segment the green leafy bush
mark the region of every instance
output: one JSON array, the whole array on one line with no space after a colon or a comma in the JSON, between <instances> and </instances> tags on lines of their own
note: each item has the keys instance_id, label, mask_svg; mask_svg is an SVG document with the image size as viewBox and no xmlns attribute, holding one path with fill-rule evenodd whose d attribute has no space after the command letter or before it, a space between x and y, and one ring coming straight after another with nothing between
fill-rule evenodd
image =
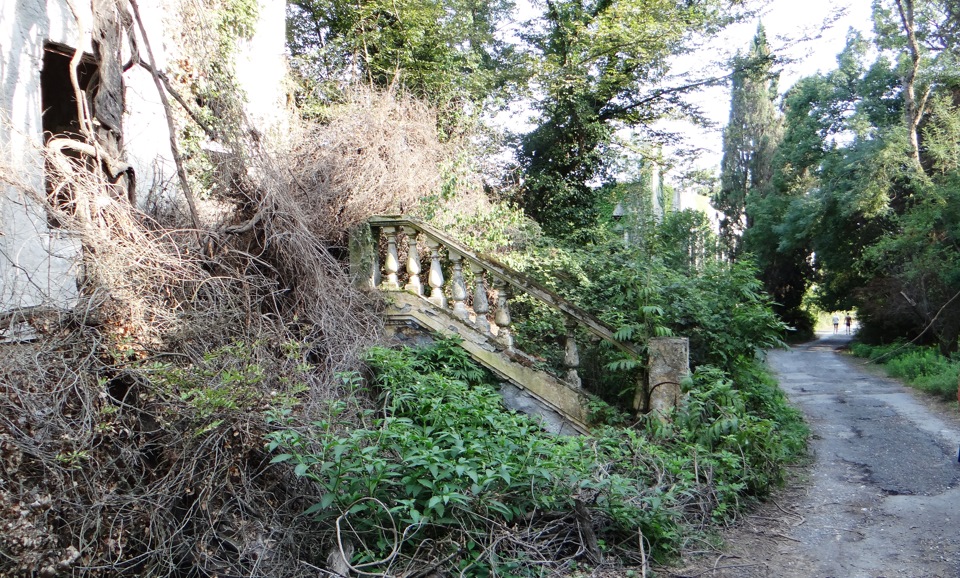
<instances>
[{"instance_id":1,"label":"green leafy bush","mask_svg":"<svg viewBox=\"0 0 960 578\"><path fill-rule=\"evenodd\" d=\"M544 569L568 566L592 550L635 561L638 534L649 554L661 559L676 549L685 535L708 520L722 521L734 516L745 495L761 495L782 478L781 465L804 447L797 413L787 409L773 384L754 368L751 388L738 387L719 369L702 369L690 383L691 402L676 414L673 424L649 421L639 428L601 427L593 437L564 437L547 434L532 419L504 409L495 389L454 342L442 340L429 348L394 350L374 347L367 356L381 394L382 410L363 413L364 427L350 430L340 428L335 416L296 428L289 415L273 417L277 429L267 436L274 463L291 465L296 475L320 487L321 500L307 511L333 535L347 536L357 547L350 562L369 571L399 571L440 560L468 575L540 575ZM352 374L344 379L360 388L360 378Z\"/></svg>"},{"instance_id":2,"label":"green leafy bush","mask_svg":"<svg viewBox=\"0 0 960 578\"><path fill-rule=\"evenodd\" d=\"M957 376L960 371L960 362L944 356L934 347L923 347L898 342L893 344L878 346L873 346L857 342L850 348L854 355L880 362L890 376L902 379L908 384L919 389L946 399L952 399L957 395L958 385Z\"/></svg>"}]
</instances>

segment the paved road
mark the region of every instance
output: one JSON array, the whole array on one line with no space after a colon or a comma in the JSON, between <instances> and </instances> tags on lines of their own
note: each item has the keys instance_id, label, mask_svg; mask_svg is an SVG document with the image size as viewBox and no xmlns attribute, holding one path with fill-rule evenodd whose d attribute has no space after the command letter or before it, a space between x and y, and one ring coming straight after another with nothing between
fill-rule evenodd
<instances>
[{"instance_id":1,"label":"paved road","mask_svg":"<svg viewBox=\"0 0 960 578\"><path fill-rule=\"evenodd\" d=\"M956 406L937 404L885 377L864 369L861 361L835 351L849 339L844 336L825 335L816 341L784 351L770 352L769 363L789 397L806 415L812 431L811 449L815 457L806 494L790 510L804 518L785 532L807 568L784 568L769 575L850 578L902 577L921 578L960 578L960 465L957 458L960 436Z\"/></svg>"},{"instance_id":2,"label":"paved road","mask_svg":"<svg viewBox=\"0 0 960 578\"><path fill-rule=\"evenodd\" d=\"M662 575L677 578L960 578L960 464L956 463L960 439L960 414L955 403L941 403L882 376L877 368L866 368L861 361L837 350L849 342L849 336L824 335L811 343L769 353L768 362L792 402L806 414L811 430L812 464L796 469L797 477L788 487L744 517L738 525L724 533L725 546L720 553L695 547L677 566L662 569Z\"/></svg>"}]
</instances>

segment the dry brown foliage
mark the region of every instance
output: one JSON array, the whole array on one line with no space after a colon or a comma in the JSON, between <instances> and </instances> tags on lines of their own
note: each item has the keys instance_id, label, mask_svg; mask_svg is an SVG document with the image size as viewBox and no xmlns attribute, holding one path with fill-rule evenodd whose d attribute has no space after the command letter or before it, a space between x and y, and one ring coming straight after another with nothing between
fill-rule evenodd
<instances>
[{"instance_id":1,"label":"dry brown foliage","mask_svg":"<svg viewBox=\"0 0 960 578\"><path fill-rule=\"evenodd\" d=\"M149 371L134 368L126 361L105 359L95 353L108 349L96 329L79 326L32 344L0 345L6 363L0 369L0 471L4 482L0 488L0 576L83 574L87 576L224 574L231 575L314 575L308 561L322 559L318 529L300 514L317 496L279 468L268 468L262 441L264 426L260 411L271 402L267 391L252 391L234 407L209 408L183 400L184 391L156 379L161 366Z\"/></svg>"},{"instance_id":2,"label":"dry brown foliage","mask_svg":"<svg viewBox=\"0 0 960 578\"><path fill-rule=\"evenodd\" d=\"M330 402L346 397L338 372L360 369L359 354L378 339L381 327L376 302L351 287L344 265L331 255L323 238L312 229L311 210L289 191L288 171L253 140L231 143L218 162L220 220L208 222L201 233L164 224L130 206L86 159L46 150L49 187L47 196L23 184L10 168L0 169L2 183L17 186L78 241L79 300L68 310L43 304L0 313L0 334L23 322L31 324L38 339L32 343L0 345L0 519L0 575L176 575L315 576L327 553L317 526L300 514L319 497L284 468L270 467L263 447L267 412L296 407L307 420L323 415Z\"/></svg>"},{"instance_id":3,"label":"dry brown foliage","mask_svg":"<svg viewBox=\"0 0 960 578\"><path fill-rule=\"evenodd\" d=\"M407 96L357 87L346 95L345 103L332 108L327 122L307 125L297 136L290 153L291 184L296 200L309 211L311 229L322 238L334 244L344 246L346 231L369 216L380 214L417 214L424 203L442 203L441 193L444 187L456 186L458 202L482 196L477 178L457 170L457 160L464 150L464 143L439 141L436 114L427 104Z\"/></svg>"}]
</instances>

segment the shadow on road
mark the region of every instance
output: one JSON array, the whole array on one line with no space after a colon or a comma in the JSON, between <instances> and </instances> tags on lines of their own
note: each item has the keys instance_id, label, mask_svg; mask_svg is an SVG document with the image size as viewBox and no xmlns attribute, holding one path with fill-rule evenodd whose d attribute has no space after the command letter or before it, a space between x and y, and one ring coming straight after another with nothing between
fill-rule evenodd
<instances>
[{"instance_id":1,"label":"shadow on road","mask_svg":"<svg viewBox=\"0 0 960 578\"><path fill-rule=\"evenodd\" d=\"M957 462L957 445L960 440L960 421L955 404L941 404L875 371L867 371L861 361L843 353L854 337L829 331L808 342L768 353L767 361L785 393L805 415L811 430L810 463L796 469L793 483L756 511L748 513L740 525L726 534L727 548L722 554L687 560L688 567L666 573L670 576L698 576L706 578L960 578L960 514L955 513L960 500L960 466Z\"/></svg>"}]
</instances>

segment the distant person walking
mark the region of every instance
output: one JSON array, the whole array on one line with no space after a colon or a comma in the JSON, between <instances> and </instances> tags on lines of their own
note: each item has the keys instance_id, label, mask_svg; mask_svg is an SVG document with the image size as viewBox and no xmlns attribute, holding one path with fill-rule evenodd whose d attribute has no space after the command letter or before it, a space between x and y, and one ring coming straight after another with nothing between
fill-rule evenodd
<instances>
[{"instance_id":1,"label":"distant person walking","mask_svg":"<svg viewBox=\"0 0 960 578\"><path fill-rule=\"evenodd\" d=\"M838 315L833 313L832 320L834 330L834 334L837 334L839 330L839 325L840 319Z\"/></svg>"},{"instance_id":2,"label":"distant person walking","mask_svg":"<svg viewBox=\"0 0 960 578\"><path fill-rule=\"evenodd\" d=\"M852 316L848 313L845 318L845 324L846 334L849 335L851 334Z\"/></svg>"}]
</instances>

